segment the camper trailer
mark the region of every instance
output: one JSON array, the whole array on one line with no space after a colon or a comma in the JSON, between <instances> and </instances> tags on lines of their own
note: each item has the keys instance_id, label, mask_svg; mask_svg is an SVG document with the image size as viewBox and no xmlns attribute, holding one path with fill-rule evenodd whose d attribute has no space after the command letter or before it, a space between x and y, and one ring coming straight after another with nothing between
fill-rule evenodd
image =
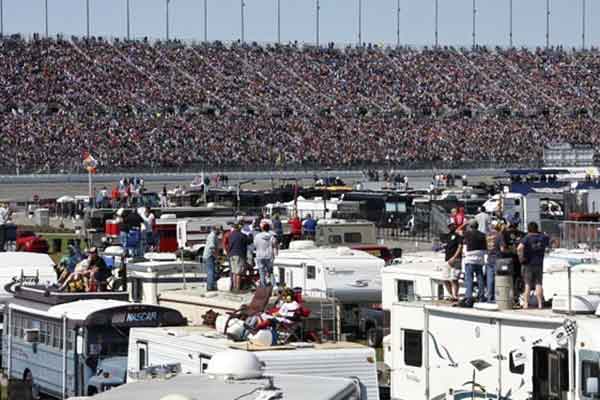
<instances>
[{"instance_id":1,"label":"camper trailer","mask_svg":"<svg viewBox=\"0 0 600 400\"><path fill-rule=\"evenodd\" d=\"M175 254L165 253L147 253L145 256L147 260L127 264L127 283L131 301L139 303L150 304L158 304L158 298L159 294L166 290L191 288L203 286L206 281L206 273L202 268L202 264L196 261L185 261L176 258Z\"/></svg>"},{"instance_id":2,"label":"camper trailer","mask_svg":"<svg viewBox=\"0 0 600 400\"><path fill-rule=\"evenodd\" d=\"M197 327L142 328L131 330L129 340L128 381L135 381L144 371L154 366L179 364L181 374L204 375L213 356L227 349L234 349L254 354L265 366L265 373L303 375L316 377L343 378L353 377L363 386L366 393L362 398L369 400L379 400L374 350L361 345L347 342L302 343L269 347L256 346L248 342L235 342L205 326Z\"/></svg>"},{"instance_id":3,"label":"camper trailer","mask_svg":"<svg viewBox=\"0 0 600 400\"><path fill-rule=\"evenodd\" d=\"M591 295L579 300L572 299L574 315L565 315L565 297L554 310L546 309L494 311L458 308L419 302L396 303L392 306L391 339L386 344L385 361L391 372L391 394L393 399L460 399L473 398L561 400L574 399L582 400L597 399L599 395L600 327L600 297Z\"/></svg>"},{"instance_id":4,"label":"camper trailer","mask_svg":"<svg viewBox=\"0 0 600 400\"><path fill-rule=\"evenodd\" d=\"M346 247L330 248L313 248L280 251L274 262L274 279L276 284L291 287L301 287L305 297L328 299L332 300L339 305L339 318L341 322L341 332L355 333L359 325L360 308L369 308L373 305L381 303L381 287L380 274L385 264L383 260L362 251L353 250Z\"/></svg>"}]
</instances>

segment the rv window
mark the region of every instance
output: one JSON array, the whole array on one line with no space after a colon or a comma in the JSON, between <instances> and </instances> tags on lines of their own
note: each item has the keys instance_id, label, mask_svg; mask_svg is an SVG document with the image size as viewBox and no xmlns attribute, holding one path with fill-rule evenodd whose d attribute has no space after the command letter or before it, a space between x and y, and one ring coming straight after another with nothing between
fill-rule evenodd
<instances>
[{"instance_id":1,"label":"rv window","mask_svg":"<svg viewBox=\"0 0 600 400\"><path fill-rule=\"evenodd\" d=\"M595 378L600 380L600 370L598 362L586 361L582 361L581 368L581 382L582 392L583 396L596 399L600 399L600 393L591 393L588 387L588 378Z\"/></svg>"},{"instance_id":2,"label":"rv window","mask_svg":"<svg viewBox=\"0 0 600 400\"><path fill-rule=\"evenodd\" d=\"M347 232L349 233L344 233L344 242L347 243L361 243L362 241L362 236L360 232Z\"/></svg>"},{"instance_id":3,"label":"rv window","mask_svg":"<svg viewBox=\"0 0 600 400\"><path fill-rule=\"evenodd\" d=\"M140 371L146 368L146 348L144 347L139 347L138 350L138 358L139 366L138 370L140 370Z\"/></svg>"},{"instance_id":4,"label":"rv window","mask_svg":"<svg viewBox=\"0 0 600 400\"><path fill-rule=\"evenodd\" d=\"M314 266L307 266L306 273L307 275L307 279L316 279L316 267Z\"/></svg>"},{"instance_id":5,"label":"rv window","mask_svg":"<svg viewBox=\"0 0 600 400\"><path fill-rule=\"evenodd\" d=\"M330 235L328 239L329 244L338 244L342 243L342 239L340 235Z\"/></svg>"},{"instance_id":6,"label":"rv window","mask_svg":"<svg viewBox=\"0 0 600 400\"><path fill-rule=\"evenodd\" d=\"M413 330L404 330L404 361L405 365L409 366L422 367L422 332Z\"/></svg>"},{"instance_id":7,"label":"rv window","mask_svg":"<svg viewBox=\"0 0 600 400\"><path fill-rule=\"evenodd\" d=\"M405 280L397 280L397 293L398 301L415 301L414 288L414 282Z\"/></svg>"},{"instance_id":8,"label":"rv window","mask_svg":"<svg viewBox=\"0 0 600 400\"><path fill-rule=\"evenodd\" d=\"M201 353L199 354L200 364L200 374L204 374L205 371L208 367L209 362L212 356Z\"/></svg>"},{"instance_id":9,"label":"rv window","mask_svg":"<svg viewBox=\"0 0 600 400\"><path fill-rule=\"evenodd\" d=\"M389 213L393 213L397 211L397 203L393 203L387 202L385 204L385 211Z\"/></svg>"}]
</instances>

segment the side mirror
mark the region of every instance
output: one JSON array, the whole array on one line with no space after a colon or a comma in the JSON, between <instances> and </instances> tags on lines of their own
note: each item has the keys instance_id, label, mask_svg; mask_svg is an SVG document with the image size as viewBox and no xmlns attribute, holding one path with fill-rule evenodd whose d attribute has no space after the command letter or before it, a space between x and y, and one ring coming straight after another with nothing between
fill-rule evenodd
<instances>
[{"instance_id":1,"label":"side mirror","mask_svg":"<svg viewBox=\"0 0 600 400\"><path fill-rule=\"evenodd\" d=\"M596 377L587 377L585 385L586 385L585 390L586 388L585 393L586 393L592 396L590 397L595 397L598 395L599 391L599 379Z\"/></svg>"}]
</instances>

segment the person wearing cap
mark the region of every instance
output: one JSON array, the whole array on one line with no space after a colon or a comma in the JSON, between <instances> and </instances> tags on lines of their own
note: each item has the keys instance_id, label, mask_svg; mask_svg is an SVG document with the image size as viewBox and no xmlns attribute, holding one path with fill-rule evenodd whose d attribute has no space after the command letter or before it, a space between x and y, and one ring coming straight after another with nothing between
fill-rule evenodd
<instances>
[{"instance_id":1,"label":"person wearing cap","mask_svg":"<svg viewBox=\"0 0 600 400\"><path fill-rule=\"evenodd\" d=\"M217 290L216 281L216 263L218 255L219 243L219 236L221 229L219 225L214 225L211 227L211 231L206 240L202 258L207 270L207 291L212 291Z\"/></svg>"},{"instance_id":2,"label":"person wearing cap","mask_svg":"<svg viewBox=\"0 0 600 400\"><path fill-rule=\"evenodd\" d=\"M278 252L278 244L274 234L270 231L270 227L266 222L261 225L261 232L255 235L253 242L256 250L256 256L255 260L260 276L260 286L265 287L269 285L271 276L273 271L273 265L274 259Z\"/></svg>"},{"instance_id":3,"label":"person wearing cap","mask_svg":"<svg viewBox=\"0 0 600 400\"><path fill-rule=\"evenodd\" d=\"M456 226L453 222L448 225L449 232L448 239L445 245L445 255L447 279L444 284L450 296L451 301L458 301L458 296L459 286L458 281L462 266L461 257L463 239L461 233L456 231Z\"/></svg>"},{"instance_id":4,"label":"person wearing cap","mask_svg":"<svg viewBox=\"0 0 600 400\"><path fill-rule=\"evenodd\" d=\"M478 223L475 219L469 222L469 228L464 234L464 242L463 249L465 269L465 298L461 305L470 308L473 304L473 294L474 276L476 276L478 288L478 301L482 303L485 299L485 295L483 271L484 260L487 248L486 236L478 230Z\"/></svg>"}]
</instances>

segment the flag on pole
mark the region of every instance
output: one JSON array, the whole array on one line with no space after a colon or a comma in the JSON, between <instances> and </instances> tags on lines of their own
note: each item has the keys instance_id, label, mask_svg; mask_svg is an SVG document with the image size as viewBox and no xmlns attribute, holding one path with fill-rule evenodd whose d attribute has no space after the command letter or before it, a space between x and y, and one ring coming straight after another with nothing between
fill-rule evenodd
<instances>
[{"instance_id":1,"label":"flag on pole","mask_svg":"<svg viewBox=\"0 0 600 400\"><path fill-rule=\"evenodd\" d=\"M83 165L86 170L91 174L95 174L97 170L97 166L98 162L97 161L90 153L86 151L84 154Z\"/></svg>"}]
</instances>

